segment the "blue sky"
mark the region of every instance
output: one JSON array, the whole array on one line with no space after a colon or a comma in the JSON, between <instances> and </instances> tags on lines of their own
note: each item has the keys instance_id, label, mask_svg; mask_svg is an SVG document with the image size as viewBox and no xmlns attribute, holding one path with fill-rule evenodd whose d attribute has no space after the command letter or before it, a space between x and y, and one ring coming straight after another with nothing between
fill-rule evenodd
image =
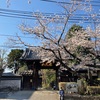
<instances>
[{"instance_id":1,"label":"blue sky","mask_svg":"<svg viewBox=\"0 0 100 100\"><path fill-rule=\"evenodd\" d=\"M55 12L59 12L59 8L60 7L56 6L56 4L45 2L38 0L31 0L31 2L32 3L28 4L28 0L10 0L10 4L8 8L6 1L7 0L0 0L0 9L14 10L23 11L27 11L32 12L36 11L45 12L52 12L50 13ZM4 45L5 42L9 42L7 40L8 36L1 36L4 35L16 35L16 33L20 34L22 37L22 34L18 27L20 23L21 24L23 22L27 23L29 24L34 22L34 21L26 19L19 18L15 18L9 17L1 16L3 14L0 14L0 41L0 45ZM29 38L26 39L29 41Z\"/></svg>"},{"instance_id":2,"label":"blue sky","mask_svg":"<svg viewBox=\"0 0 100 100\"><path fill-rule=\"evenodd\" d=\"M28 0L10 0L10 4L8 8L7 5L6 0L0 0L0 9L14 10L23 11L35 12L33 11L37 12L38 11L42 12L57 13L61 13L62 11L60 7L54 3L44 2L40 0L30 0L31 2L32 3L28 4ZM6 42L10 43L7 41L8 36L1 36L4 35L16 35L16 33L20 34L20 36L23 36L21 32L18 27L22 22L24 22L30 24L34 23L34 20L30 20L26 19L18 18L7 17L1 16L1 12L0 14L0 45L4 45L5 41ZM26 41L35 42L38 44L38 41L30 41L30 38L25 39Z\"/></svg>"}]
</instances>

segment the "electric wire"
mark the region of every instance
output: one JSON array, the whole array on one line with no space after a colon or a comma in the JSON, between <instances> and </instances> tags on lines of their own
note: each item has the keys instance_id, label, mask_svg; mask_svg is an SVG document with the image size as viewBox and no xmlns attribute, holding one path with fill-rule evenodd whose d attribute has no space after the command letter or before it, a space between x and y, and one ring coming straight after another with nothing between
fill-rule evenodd
<instances>
[{"instance_id":1,"label":"electric wire","mask_svg":"<svg viewBox=\"0 0 100 100\"><path fill-rule=\"evenodd\" d=\"M14 35L10 35L6 34L8 35L0 34L0 36L9 37L18 37L18 36L22 38L32 38L34 37L30 37L28 36L29 37L23 36L17 35L19 36Z\"/></svg>"},{"instance_id":2,"label":"electric wire","mask_svg":"<svg viewBox=\"0 0 100 100\"><path fill-rule=\"evenodd\" d=\"M12 10L0 9L0 16L9 17L16 18L29 19L33 20L37 20L36 17L38 17L42 19L41 15L40 17L38 12L31 13L33 12L22 11ZM60 15L62 14L56 13L58 14L52 13L43 13L41 14L45 17L42 17L45 19L49 18L49 19L53 18L56 19L56 16L59 16L58 20L59 19L63 20L65 16L66 18L66 15L64 14ZM83 20L83 16L84 17L84 21L87 22L88 20L86 19L90 19L87 14L74 14L74 16L69 19L69 21L73 21L75 18L75 21L78 20L76 21ZM97 14L98 19L100 19L99 16L100 18L100 14Z\"/></svg>"},{"instance_id":3,"label":"electric wire","mask_svg":"<svg viewBox=\"0 0 100 100\"><path fill-rule=\"evenodd\" d=\"M87 1L87 3L90 3L88 4L85 3L85 5L89 6L91 3L92 6L99 7L100 6L99 2L100 3L99 1L89 1L91 2ZM54 3L65 4L72 4L74 3L64 2L63 0L63 2L51 0L40 0L42 1ZM84 3L84 1L80 1L78 2L83 2ZM75 0L73 0L73 1L74 1ZM77 3L76 4L77 6ZM84 5L84 4L83 4L83 5Z\"/></svg>"},{"instance_id":4,"label":"electric wire","mask_svg":"<svg viewBox=\"0 0 100 100\"><path fill-rule=\"evenodd\" d=\"M41 12L43 13L35 12L34 13L30 11L25 11L15 10L1 9L0 7L0 16L7 17L18 18L27 19L36 20L36 18L39 14L43 15L45 19L47 18L51 18L55 17L55 15L61 16L58 18L60 19L64 20L63 19L66 15L65 14L57 13L50 13L46 12L48 13L45 13ZM74 14L74 17L71 17L69 20L69 22L75 23L73 22L77 23L77 21L82 21L82 20L86 22L87 23L91 23L91 18L87 16L89 15L86 14ZM65 2L59 2L51 0L42 0L41 1L51 2L58 3L62 3L69 4L71 3ZM22 46L8 47L10 46L0 45L0 47L12 48L24 48L24 46L22 47ZM94 6L100 6L99 1L91 1L93 7ZM4 36L8 37L9 36L16 37L18 36L10 35L6 35L0 34L0 36ZM33 38L31 37L19 36L22 38ZM100 19L99 16L100 18L100 14L97 14L97 18ZM100 21L97 22L100 23Z\"/></svg>"}]
</instances>

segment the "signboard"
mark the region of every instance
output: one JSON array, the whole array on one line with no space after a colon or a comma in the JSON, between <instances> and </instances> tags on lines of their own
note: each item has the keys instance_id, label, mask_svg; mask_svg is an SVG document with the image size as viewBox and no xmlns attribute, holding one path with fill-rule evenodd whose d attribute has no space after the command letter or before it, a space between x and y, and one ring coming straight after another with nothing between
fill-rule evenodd
<instances>
[{"instance_id":1,"label":"signboard","mask_svg":"<svg viewBox=\"0 0 100 100\"><path fill-rule=\"evenodd\" d=\"M71 94L72 93L78 93L78 86L76 82L67 82L66 87L66 92Z\"/></svg>"}]
</instances>

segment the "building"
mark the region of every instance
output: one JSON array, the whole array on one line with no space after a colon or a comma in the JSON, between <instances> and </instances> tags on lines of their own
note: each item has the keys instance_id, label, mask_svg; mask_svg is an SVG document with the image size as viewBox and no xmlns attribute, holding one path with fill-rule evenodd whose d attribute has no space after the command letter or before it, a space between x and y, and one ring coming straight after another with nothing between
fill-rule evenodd
<instances>
[{"instance_id":1,"label":"building","mask_svg":"<svg viewBox=\"0 0 100 100\"><path fill-rule=\"evenodd\" d=\"M27 48L24 52L21 58L20 59L25 62L26 62L28 69L28 71L21 73L22 77L22 82L23 86L22 84L23 89L37 89L40 85L41 87L42 81L41 75L40 72L39 74L40 70L45 69L51 69L55 70L56 74L56 85L58 88L58 83L61 82L75 82L78 80L76 79L82 78L79 76L82 76L86 78L87 79L89 79L91 77L94 79L98 78L98 77L100 70L100 69L84 66L79 66L81 65L77 66L71 67L76 73L71 73L65 68L59 66L61 65L58 65L57 67L56 62L53 58L52 60L50 59L49 58L48 53L47 51L43 51L42 48L40 51L40 48L34 47L32 48ZM44 58L42 54L43 54L44 52L46 56Z\"/></svg>"},{"instance_id":2,"label":"building","mask_svg":"<svg viewBox=\"0 0 100 100\"><path fill-rule=\"evenodd\" d=\"M14 74L10 72L6 73L3 73L1 79L0 85L0 89L8 88L12 88L14 90L20 90L21 88L21 81L22 77L19 75Z\"/></svg>"},{"instance_id":3,"label":"building","mask_svg":"<svg viewBox=\"0 0 100 100\"><path fill-rule=\"evenodd\" d=\"M56 86L58 86L58 72L59 66L56 66L54 61L53 60L49 60L47 59L43 60L41 54L40 56L40 52L39 48L27 48L24 52L21 58L19 59L21 60L25 62L26 62L28 69L28 71L24 72L21 73L22 77L23 89L36 89L41 86L42 86L42 81L41 74L40 70L45 69L53 69L55 71L56 75ZM42 53L42 50L41 51Z\"/></svg>"}]
</instances>

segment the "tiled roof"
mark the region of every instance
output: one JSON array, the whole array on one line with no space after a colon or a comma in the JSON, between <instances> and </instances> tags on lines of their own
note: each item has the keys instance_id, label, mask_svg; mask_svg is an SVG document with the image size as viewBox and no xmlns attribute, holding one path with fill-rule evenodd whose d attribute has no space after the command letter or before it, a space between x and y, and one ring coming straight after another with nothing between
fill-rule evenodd
<instances>
[{"instance_id":1,"label":"tiled roof","mask_svg":"<svg viewBox=\"0 0 100 100\"><path fill-rule=\"evenodd\" d=\"M19 76L21 75L14 74L10 72L11 73L3 73L2 76L9 76L14 77Z\"/></svg>"},{"instance_id":2,"label":"tiled roof","mask_svg":"<svg viewBox=\"0 0 100 100\"><path fill-rule=\"evenodd\" d=\"M31 48L26 48L26 49L20 59L23 60L44 60L42 61L47 60L45 61L50 60L51 60L51 57L53 61L53 57L54 57L52 53L50 51L48 54L48 51L40 48L38 47L33 47Z\"/></svg>"},{"instance_id":3,"label":"tiled roof","mask_svg":"<svg viewBox=\"0 0 100 100\"><path fill-rule=\"evenodd\" d=\"M100 68L92 67L82 65L79 65L71 67L72 69L77 71L82 70L89 70L87 69L94 70L100 70Z\"/></svg>"},{"instance_id":4,"label":"tiled roof","mask_svg":"<svg viewBox=\"0 0 100 100\"><path fill-rule=\"evenodd\" d=\"M28 70L21 72L20 75L32 75L33 74L33 70Z\"/></svg>"},{"instance_id":5,"label":"tiled roof","mask_svg":"<svg viewBox=\"0 0 100 100\"><path fill-rule=\"evenodd\" d=\"M33 59L38 60L40 59L40 56L38 55L39 51L38 49L40 48L34 48L34 52L32 49L26 48L26 49L20 59L31 60L35 60Z\"/></svg>"}]
</instances>

